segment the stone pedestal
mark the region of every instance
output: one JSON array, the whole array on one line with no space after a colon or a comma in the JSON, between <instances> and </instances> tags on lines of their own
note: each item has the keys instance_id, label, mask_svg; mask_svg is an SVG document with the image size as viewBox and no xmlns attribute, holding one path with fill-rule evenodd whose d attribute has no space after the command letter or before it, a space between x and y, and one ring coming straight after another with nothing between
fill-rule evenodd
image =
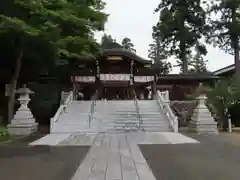
<instances>
[{"instance_id":1,"label":"stone pedestal","mask_svg":"<svg viewBox=\"0 0 240 180\"><path fill-rule=\"evenodd\" d=\"M37 131L38 123L37 124L28 106L29 100L30 102L29 94L33 93L33 92L24 86L24 87L19 89L19 90L16 92L20 94L19 100L21 105L14 116L14 117L11 122L12 123L8 125L8 130L10 135L28 135L33 133Z\"/></svg>"},{"instance_id":2,"label":"stone pedestal","mask_svg":"<svg viewBox=\"0 0 240 180\"><path fill-rule=\"evenodd\" d=\"M200 134L218 134L217 122L214 119L211 115L211 114L206 105L205 106L206 97L205 95L201 95L197 98L199 101L199 102L193 114L192 119L189 124L189 127L190 131L196 132Z\"/></svg>"}]
</instances>

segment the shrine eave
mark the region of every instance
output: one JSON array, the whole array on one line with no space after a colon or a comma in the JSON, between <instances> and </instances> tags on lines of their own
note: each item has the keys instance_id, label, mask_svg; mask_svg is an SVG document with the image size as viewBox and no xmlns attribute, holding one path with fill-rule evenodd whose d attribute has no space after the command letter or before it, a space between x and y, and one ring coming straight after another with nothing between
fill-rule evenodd
<instances>
[{"instance_id":1,"label":"shrine eave","mask_svg":"<svg viewBox=\"0 0 240 180\"><path fill-rule=\"evenodd\" d=\"M134 53L122 48L115 48L111 49L104 49L103 51L103 55L106 56L113 55L124 56L128 58L143 64L152 64L152 61L150 60L145 59L139 56Z\"/></svg>"},{"instance_id":2,"label":"shrine eave","mask_svg":"<svg viewBox=\"0 0 240 180\"><path fill-rule=\"evenodd\" d=\"M233 74L235 71L235 64L233 64L228 66L227 66L223 68L217 70L213 72L215 74L213 75L221 76L226 74L231 73Z\"/></svg>"},{"instance_id":3,"label":"shrine eave","mask_svg":"<svg viewBox=\"0 0 240 180\"><path fill-rule=\"evenodd\" d=\"M198 81L207 80L216 80L220 78L221 77L213 75L213 73L189 73L185 74L172 74L162 75L158 76L158 80L200 80Z\"/></svg>"},{"instance_id":4,"label":"shrine eave","mask_svg":"<svg viewBox=\"0 0 240 180\"><path fill-rule=\"evenodd\" d=\"M152 64L152 61L150 60L145 59L139 56L134 53L129 51L122 48L115 48L111 49L106 49L102 50L102 52L100 56L121 56L126 57L130 59L140 63L143 64ZM83 63L95 61L98 57L94 58L93 56L82 56L78 57L73 57L70 59L75 59L80 60L77 62L81 64Z\"/></svg>"}]
</instances>

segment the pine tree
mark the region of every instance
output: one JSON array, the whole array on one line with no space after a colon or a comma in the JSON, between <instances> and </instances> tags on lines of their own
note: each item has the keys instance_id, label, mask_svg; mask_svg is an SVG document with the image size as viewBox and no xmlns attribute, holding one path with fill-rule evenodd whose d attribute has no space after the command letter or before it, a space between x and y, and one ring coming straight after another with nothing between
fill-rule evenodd
<instances>
[{"instance_id":1,"label":"pine tree","mask_svg":"<svg viewBox=\"0 0 240 180\"><path fill-rule=\"evenodd\" d=\"M188 72L192 73L194 72L196 73L207 72L207 68L206 65L207 61L205 60L204 59L203 55L204 55L206 51L205 46L199 43L197 43L194 47L194 55L192 52L187 56L188 62ZM177 60L177 64L179 64L175 66L180 67L181 72L183 72L183 66L181 61L179 60Z\"/></svg>"},{"instance_id":2,"label":"pine tree","mask_svg":"<svg viewBox=\"0 0 240 180\"><path fill-rule=\"evenodd\" d=\"M162 74L168 74L171 70L172 67L170 63L166 61L167 56L165 51L163 47L161 45L161 41L159 35L158 37L158 33L157 29L154 29L153 27L153 31L152 35L153 39L153 43L148 46L150 46L149 53L148 57L154 62L154 69L158 70L159 72L157 73Z\"/></svg>"},{"instance_id":3,"label":"pine tree","mask_svg":"<svg viewBox=\"0 0 240 180\"><path fill-rule=\"evenodd\" d=\"M196 54L195 55L192 59L190 63L190 64L192 68L191 67L190 72L197 72L195 73L207 72L207 68L206 65L207 61L205 60L204 60L203 56L201 52L202 52L201 48L202 48L200 44L196 44L195 49Z\"/></svg>"},{"instance_id":4,"label":"pine tree","mask_svg":"<svg viewBox=\"0 0 240 180\"><path fill-rule=\"evenodd\" d=\"M132 43L130 38L125 37L122 41L121 45L123 46L121 47L131 52L134 52L135 54L136 50L135 48L134 50L134 44Z\"/></svg>"},{"instance_id":5,"label":"pine tree","mask_svg":"<svg viewBox=\"0 0 240 180\"><path fill-rule=\"evenodd\" d=\"M162 0L158 6L155 11L160 13L160 18L158 22L155 27L161 33L158 33L162 40L164 50L167 52L168 56L174 56L179 59L183 63L181 63L184 74L188 72L188 60L187 58L191 52L191 47L195 44L201 39L205 29L205 12L201 5L201 0Z\"/></svg>"},{"instance_id":6,"label":"pine tree","mask_svg":"<svg viewBox=\"0 0 240 180\"><path fill-rule=\"evenodd\" d=\"M101 48L104 49L119 48L121 48L121 45L115 41L117 40L115 39L113 39L111 35L104 34L102 37L101 42Z\"/></svg>"},{"instance_id":7,"label":"pine tree","mask_svg":"<svg viewBox=\"0 0 240 180\"><path fill-rule=\"evenodd\" d=\"M235 65L236 67L236 72L240 73L239 45L240 29L240 11L239 13L240 5L240 1L238 0L213 0L208 10L209 12L209 23L208 30L207 39L209 43L212 43L222 49L226 52L230 54L234 54ZM213 14L217 15L218 18L214 17L213 19Z\"/></svg>"}]
</instances>

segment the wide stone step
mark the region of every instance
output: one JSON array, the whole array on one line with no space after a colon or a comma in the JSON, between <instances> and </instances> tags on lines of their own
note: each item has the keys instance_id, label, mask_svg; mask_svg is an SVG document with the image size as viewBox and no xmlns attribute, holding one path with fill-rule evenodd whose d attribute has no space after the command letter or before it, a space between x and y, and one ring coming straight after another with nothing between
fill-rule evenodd
<instances>
[{"instance_id":1,"label":"wide stone step","mask_svg":"<svg viewBox=\"0 0 240 180\"><path fill-rule=\"evenodd\" d=\"M105 115L108 117L134 117L138 115L135 113L131 113L133 114L111 114Z\"/></svg>"},{"instance_id":2,"label":"wide stone step","mask_svg":"<svg viewBox=\"0 0 240 180\"><path fill-rule=\"evenodd\" d=\"M159 118L163 118L165 117L160 114L140 114L140 117L145 118L152 118L150 119Z\"/></svg>"},{"instance_id":3,"label":"wide stone step","mask_svg":"<svg viewBox=\"0 0 240 180\"><path fill-rule=\"evenodd\" d=\"M131 124L138 123L140 122L136 120L134 121L129 121L131 120L125 121L121 120L123 121L119 120L117 121L109 121L109 123L118 124Z\"/></svg>"},{"instance_id":4,"label":"wide stone step","mask_svg":"<svg viewBox=\"0 0 240 180\"><path fill-rule=\"evenodd\" d=\"M145 128L144 131L147 132L173 132L169 129L161 128Z\"/></svg>"},{"instance_id":5,"label":"wide stone step","mask_svg":"<svg viewBox=\"0 0 240 180\"><path fill-rule=\"evenodd\" d=\"M154 126L157 125L155 126L160 125L169 125L169 123L163 121L159 122L154 122L142 121L142 124L147 125L152 125Z\"/></svg>"},{"instance_id":6,"label":"wide stone step","mask_svg":"<svg viewBox=\"0 0 240 180\"><path fill-rule=\"evenodd\" d=\"M148 124L144 123L141 123L141 126L148 127L169 127L169 124L165 123L166 124L152 124L146 123Z\"/></svg>"},{"instance_id":7,"label":"wide stone step","mask_svg":"<svg viewBox=\"0 0 240 180\"><path fill-rule=\"evenodd\" d=\"M159 116L140 116L140 119L147 122L154 122L154 121L158 122L162 121L163 122L167 122L167 119L165 117Z\"/></svg>"}]
</instances>

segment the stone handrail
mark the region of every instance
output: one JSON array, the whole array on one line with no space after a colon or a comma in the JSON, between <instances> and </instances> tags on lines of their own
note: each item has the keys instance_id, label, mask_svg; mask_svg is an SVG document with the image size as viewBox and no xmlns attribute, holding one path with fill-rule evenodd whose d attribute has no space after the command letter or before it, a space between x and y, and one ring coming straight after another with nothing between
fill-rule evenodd
<instances>
[{"instance_id":1,"label":"stone handrail","mask_svg":"<svg viewBox=\"0 0 240 180\"><path fill-rule=\"evenodd\" d=\"M90 110L88 115L89 117L89 128L91 128L91 124L93 117L93 116L95 112L96 105L96 101L98 97L98 89L92 97L92 101L90 106Z\"/></svg>"},{"instance_id":2,"label":"stone handrail","mask_svg":"<svg viewBox=\"0 0 240 180\"><path fill-rule=\"evenodd\" d=\"M176 116L174 114L171 108L170 109L169 101L168 90L167 92L163 92L157 91L156 99L162 111L163 111L167 118L174 132L178 132L178 120Z\"/></svg>"},{"instance_id":3,"label":"stone handrail","mask_svg":"<svg viewBox=\"0 0 240 180\"><path fill-rule=\"evenodd\" d=\"M50 129L51 131L54 125L59 119L60 115L64 112L70 103L72 102L73 98L73 93L74 92L70 91L67 97L64 101L59 107L57 111L54 116L54 118L53 116L50 120Z\"/></svg>"},{"instance_id":4,"label":"stone handrail","mask_svg":"<svg viewBox=\"0 0 240 180\"><path fill-rule=\"evenodd\" d=\"M142 123L139 112L139 105L137 97L135 97L134 100L134 102L136 110L137 115L137 119L139 123L139 127L140 127Z\"/></svg>"},{"instance_id":5,"label":"stone handrail","mask_svg":"<svg viewBox=\"0 0 240 180\"><path fill-rule=\"evenodd\" d=\"M139 109L139 105L138 98L137 98L135 90L133 88L133 90L134 104L136 109L138 124L139 122L138 127L139 125L139 129L142 123L140 116Z\"/></svg>"}]
</instances>

